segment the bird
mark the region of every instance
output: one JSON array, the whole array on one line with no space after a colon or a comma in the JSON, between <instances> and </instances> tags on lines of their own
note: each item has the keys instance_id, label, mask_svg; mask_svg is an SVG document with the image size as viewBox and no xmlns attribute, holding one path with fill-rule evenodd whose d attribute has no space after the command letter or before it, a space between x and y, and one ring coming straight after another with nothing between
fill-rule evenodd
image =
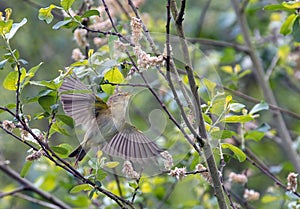
<instances>
[{"instance_id":1,"label":"bird","mask_svg":"<svg viewBox=\"0 0 300 209\"><path fill-rule=\"evenodd\" d=\"M99 97L75 76L65 77L62 84L58 90L63 108L65 114L73 118L76 126L82 125L86 130L83 140L77 148L69 154L69 157L76 157L76 161L81 161L92 147L99 146L100 144L102 151L110 156L119 157L125 160L142 162L145 159L158 157L164 150L160 148L157 144L134 126L126 121L126 111L131 96L125 92L116 92L105 102Z\"/></svg>"}]
</instances>

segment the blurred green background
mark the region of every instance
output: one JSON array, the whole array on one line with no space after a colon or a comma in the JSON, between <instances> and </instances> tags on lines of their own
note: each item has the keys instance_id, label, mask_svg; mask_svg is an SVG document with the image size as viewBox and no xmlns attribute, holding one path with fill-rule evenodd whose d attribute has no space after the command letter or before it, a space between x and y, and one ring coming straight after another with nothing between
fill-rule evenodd
<instances>
[{"instance_id":1,"label":"blurred green background","mask_svg":"<svg viewBox=\"0 0 300 209\"><path fill-rule=\"evenodd\" d=\"M11 42L12 47L18 49L22 58L28 61L28 69L42 62L44 63L33 80L51 80L59 75L58 71L72 63L71 57L72 51L76 47L71 30L61 29L57 31L52 29L53 24L63 17L57 13L54 22L48 25L38 19L38 8L48 6L53 1L0 0L0 11L8 7L13 9L12 19L16 22L20 22L25 16L28 20L27 24L19 31ZM300 113L300 92L299 77L294 76L300 70L297 62L290 61L290 56L298 53L298 48L293 45L289 38L279 37L276 42L271 40L260 43L261 40L275 34L271 26L278 24L277 28L281 25L272 18L271 12L262 11L263 5L271 3L274 1L250 1L247 13L252 34L265 68L269 66L274 55L285 46L290 46L290 52L278 62L278 66L271 77L271 84L280 106L295 112ZM212 1L206 14L203 25L199 25L200 18L207 1L201 0L187 1L187 7L184 24L187 37L196 38L208 38L232 42L237 42L241 39L239 27L235 25L236 17L229 1ZM237 87L232 84L232 77L220 70L220 66L241 63L243 69L250 68L249 59L245 54L237 52L230 48L213 47L209 45L197 45L214 65L225 86L230 86L256 98L263 99L262 95L255 81L252 73L239 80ZM216 208L216 202L209 198L211 194L203 194L204 188L196 188L191 185L199 184L202 180L189 177L178 184L178 188L171 196L168 202L168 207L188 208L195 203L199 194L202 194L203 202L203 207L193 207L198 209L203 208ZM285 179L286 174L292 170L291 165L286 159L285 155L277 144L269 139L265 139L258 143L250 141L249 145L260 158L274 169L276 174L276 168L280 171L279 176ZM48 168L42 166L46 164L42 160L28 176L29 180L38 182L38 178L43 175L47 180L45 186L50 191L61 197L67 196L66 192L75 180L67 174L54 167ZM19 172L24 164L28 147L0 131L0 152L11 162L10 166ZM155 0L147 0L140 6L139 11L143 13L148 13L147 25L150 32L165 32L165 1ZM17 201L9 201L10 196L0 201L0 208L7 209L39 209L44 207L17 198ZM260 191L267 193L267 187L274 183L257 171L248 184ZM295 146L299 148L300 121L285 115L285 118L292 135L295 140ZM152 189L157 197L150 196L148 201L155 205L157 200L161 199L172 182L168 182L167 186L157 183L155 179L151 179L158 186ZM0 89L0 106L14 102L15 93L4 89L1 84ZM0 192L8 191L13 188L11 179L0 171ZM237 172L249 167L247 163L242 164L232 161L227 166ZM34 87L26 87L24 94L27 98L36 94L42 89ZM267 122L272 126L272 112L261 114L260 123ZM30 106L25 106L24 110L31 114L42 108L37 104L30 104ZM32 121L31 126L45 130L46 120ZM7 65L6 68L0 71L0 84L11 69ZM254 104L237 97L233 98L246 105L250 109ZM55 135L55 140L60 143L67 139L63 136ZM253 203L259 205L255 208L271 208L271 206L263 203ZM1 113L0 120L7 118L8 114ZM82 197L77 197L76 201L87 201ZM70 202L75 201L71 196L65 198ZM280 208L276 202L272 208ZM297 37L298 31L290 37ZM4 52L0 47L0 55ZM59 0L54 2L59 5ZM52 191L51 186L56 187ZM175 32L173 26L171 31Z\"/></svg>"}]
</instances>

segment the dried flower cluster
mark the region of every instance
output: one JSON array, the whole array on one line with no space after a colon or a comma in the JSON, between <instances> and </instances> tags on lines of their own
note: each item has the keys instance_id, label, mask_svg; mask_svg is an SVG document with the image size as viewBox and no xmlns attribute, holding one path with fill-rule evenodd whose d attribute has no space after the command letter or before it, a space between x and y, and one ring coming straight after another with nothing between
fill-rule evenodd
<instances>
[{"instance_id":1,"label":"dried flower cluster","mask_svg":"<svg viewBox=\"0 0 300 209\"><path fill-rule=\"evenodd\" d=\"M143 29L142 24L140 20L141 19L135 18L137 17L132 17L131 20L132 37L132 40L134 44L138 44L138 43L142 36L142 33Z\"/></svg>"},{"instance_id":2,"label":"dried flower cluster","mask_svg":"<svg viewBox=\"0 0 300 209\"><path fill-rule=\"evenodd\" d=\"M78 45L78 46L83 47L85 47L89 45L87 39L87 30L78 28L78 30L77 28L74 32L74 39Z\"/></svg>"},{"instance_id":3,"label":"dried flower cluster","mask_svg":"<svg viewBox=\"0 0 300 209\"><path fill-rule=\"evenodd\" d=\"M30 134L25 130L21 130L21 136L22 140L26 141L30 141L32 142L37 143L36 139ZM40 141L43 141L44 140L44 136L42 132L38 129L32 129L31 131L37 136Z\"/></svg>"},{"instance_id":4,"label":"dried flower cluster","mask_svg":"<svg viewBox=\"0 0 300 209\"><path fill-rule=\"evenodd\" d=\"M260 193L255 191L251 189L252 190L246 189L245 188L244 194L243 196L245 200L250 201L254 201L259 199L260 197Z\"/></svg>"},{"instance_id":5,"label":"dried flower cluster","mask_svg":"<svg viewBox=\"0 0 300 209\"><path fill-rule=\"evenodd\" d=\"M242 184L246 184L248 180L247 176L244 174L237 174L233 172L232 171L229 175L229 181L232 182Z\"/></svg>"},{"instance_id":6,"label":"dried flower cluster","mask_svg":"<svg viewBox=\"0 0 300 209\"><path fill-rule=\"evenodd\" d=\"M146 69L150 67L154 67L162 64L164 60L164 59L163 55L156 56L152 56L143 51L139 45L138 45L134 47L134 52L138 59L137 62L139 68L146 68Z\"/></svg>"},{"instance_id":7,"label":"dried flower cluster","mask_svg":"<svg viewBox=\"0 0 300 209\"><path fill-rule=\"evenodd\" d=\"M95 2L91 0L86 0L86 8L92 9L94 10L98 10L100 14L99 16L92 16L88 18L88 23L87 28L96 31L107 32L111 30L112 26L110 18L106 14L105 8L103 4L93 3ZM106 1L107 9L108 7L110 15L113 20L117 18L125 18L122 15L126 14L127 18L134 14L130 6L126 0L120 0L118 4L116 1ZM83 48L89 46L89 43L87 39L88 34L87 29L79 28L74 31L74 39L78 45L78 46ZM93 43L98 47L99 47L107 43L107 38L105 37L101 38L96 36L92 34L91 36L88 36L93 38ZM70 8L67 14L64 10L63 13L64 17L69 17L70 14L73 18L74 17L83 11L74 11ZM137 7L141 5L145 0L133 0L133 4ZM72 57L75 61L80 60L81 56L74 56L80 54L74 54L74 52Z\"/></svg>"},{"instance_id":8,"label":"dried flower cluster","mask_svg":"<svg viewBox=\"0 0 300 209\"><path fill-rule=\"evenodd\" d=\"M177 168L177 166L175 169L170 171L169 175L173 177L175 177L179 180L180 180L184 177L186 176L186 169L185 167L181 168Z\"/></svg>"},{"instance_id":9,"label":"dried flower cluster","mask_svg":"<svg viewBox=\"0 0 300 209\"><path fill-rule=\"evenodd\" d=\"M213 185L212 178L209 172L208 172L206 167L201 164L197 164L195 168L195 171L204 171L206 172L201 172L200 175L211 185Z\"/></svg>"},{"instance_id":10,"label":"dried flower cluster","mask_svg":"<svg viewBox=\"0 0 300 209\"><path fill-rule=\"evenodd\" d=\"M287 190L289 191L296 192L297 188L297 180L298 174L297 174L293 172L289 173L289 174L287 178Z\"/></svg>"},{"instance_id":11,"label":"dried flower cluster","mask_svg":"<svg viewBox=\"0 0 300 209\"><path fill-rule=\"evenodd\" d=\"M12 131L16 128L15 124L11 121L7 120L5 120L2 122L2 126L5 130Z\"/></svg>"},{"instance_id":12,"label":"dried flower cluster","mask_svg":"<svg viewBox=\"0 0 300 209\"><path fill-rule=\"evenodd\" d=\"M84 60L85 58L85 57L82 53L79 48L75 48L74 50L73 48L72 55L72 59L76 61Z\"/></svg>"},{"instance_id":13,"label":"dried flower cluster","mask_svg":"<svg viewBox=\"0 0 300 209\"><path fill-rule=\"evenodd\" d=\"M45 155L45 154L44 150L40 149L41 150L35 151L31 154L26 157L26 160L29 161L33 161L38 159Z\"/></svg>"},{"instance_id":14,"label":"dried flower cluster","mask_svg":"<svg viewBox=\"0 0 300 209\"><path fill-rule=\"evenodd\" d=\"M125 161L123 165L122 173L128 178L138 179L140 178L140 174L138 173L134 170L132 165L130 161Z\"/></svg>"},{"instance_id":15,"label":"dried flower cluster","mask_svg":"<svg viewBox=\"0 0 300 209\"><path fill-rule=\"evenodd\" d=\"M173 160L172 155L167 151L165 151L161 153L161 155L164 159L163 162L164 160L164 165L165 169L170 170L173 166Z\"/></svg>"}]
</instances>

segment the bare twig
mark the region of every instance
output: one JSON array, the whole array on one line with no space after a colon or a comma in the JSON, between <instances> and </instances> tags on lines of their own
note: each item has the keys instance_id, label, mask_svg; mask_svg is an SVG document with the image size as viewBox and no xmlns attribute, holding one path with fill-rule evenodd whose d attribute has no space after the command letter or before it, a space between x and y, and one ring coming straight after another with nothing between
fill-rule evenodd
<instances>
[{"instance_id":1,"label":"bare twig","mask_svg":"<svg viewBox=\"0 0 300 209\"><path fill-rule=\"evenodd\" d=\"M279 59L279 56L276 54L273 58L267 70L266 69L265 79L267 82L270 78L270 77L272 74L274 70Z\"/></svg>"},{"instance_id":2,"label":"bare twig","mask_svg":"<svg viewBox=\"0 0 300 209\"><path fill-rule=\"evenodd\" d=\"M202 28L204 24L205 17L206 15L211 2L212 2L211 0L207 0L204 5L202 9L201 10L201 14L199 18L199 20L196 26L196 37L200 36L200 34L202 30Z\"/></svg>"},{"instance_id":3,"label":"bare twig","mask_svg":"<svg viewBox=\"0 0 300 209\"><path fill-rule=\"evenodd\" d=\"M206 160L212 179L216 196L218 201L219 207L222 209L226 209L227 207L225 197L223 192L218 169L211 149L209 141L207 139L207 134L205 129L204 120L202 115L200 99L198 93L198 88L196 84L189 55L188 49L186 41L182 23L183 19L178 15L178 11L177 6L175 0L171 0L170 5L174 21L176 19L176 29L178 34L181 39L181 46L184 56L184 60L186 65L185 69L187 74L190 87L192 93L196 104L195 118L197 118L198 128L199 126L199 132L201 136L206 142L203 147ZM184 7L185 1L182 1L181 7Z\"/></svg>"},{"instance_id":4,"label":"bare twig","mask_svg":"<svg viewBox=\"0 0 300 209\"><path fill-rule=\"evenodd\" d=\"M22 186L9 192L5 192L4 194L4 192L0 192L0 199L4 197L13 195L22 191L27 190Z\"/></svg>"},{"instance_id":5,"label":"bare twig","mask_svg":"<svg viewBox=\"0 0 300 209\"><path fill-rule=\"evenodd\" d=\"M61 207L47 202L40 200L24 194L20 193L17 193L12 196L16 197L21 198L23 199L31 202L42 206L47 208L54 209L61 209Z\"/></svg>"},{"instance_id":6,"label":"bare twig","mask_svg":"<svg viewBox=\"0 0 300 209\"><path fill-rule=\"evenodd\" d=\"M166 194L163 199L158 206L157 209L159 209L163 208L164 204L169 198L174 190L176 185L178 181L176 181L172 183Z\"/></svg>"},{"instance_id":7,"label":"bare twig","mask_svg":"<svg viewBox=\"0 0 300 209\"><path fill-rule=\"evenodd\" d=\"M192 43L198 43L206 45L214 46L219 47L228 47L233 48L237 50L248 54L249 52L249 50L246 46L234 43L223 41L210 39L204 38L187 38L189 39L186 39Z\"/></svg>"},{"instance_id":8,"label":"bare twig","mask_svg":"<svg viewBox=\"0 0 300 209\"><path fill-rule=\"evenodd\" d=\"M139 183L140 183L140 179L139 177L136 181L137 186L134 191L133 194L131 201L132 205L134 203L137 193L140 188Z\"/></svg>"}]
</instances>

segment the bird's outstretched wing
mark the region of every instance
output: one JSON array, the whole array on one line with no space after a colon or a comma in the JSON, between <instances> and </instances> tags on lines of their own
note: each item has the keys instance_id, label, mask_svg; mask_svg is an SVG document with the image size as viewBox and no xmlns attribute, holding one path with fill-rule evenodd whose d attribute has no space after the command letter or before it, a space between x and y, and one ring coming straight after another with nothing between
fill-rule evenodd
<instances>
[{"instance_id":1,"label":"bird's outstretched wing","mask_svg":"<svg viewBox=\"0 0 300 209\"><path fill-rule=\"evenodd\" d=\"M159 148L157 144L150 139L144 134L139 131L134 127L128 124L126 124L123 129L118 132L102 149L105 153L111 156L118 157L128 160L136 161L143 160L159 156L163 149Z\"/></svg>"},{"instance_id":2,"label":"bird's outstretched wing","mask_svg":"<svg viewBox=\"0 0 300 209\"><path fill-rule=\"evenodd\" d=\"M65 112L68 116L72 117L77 125L89 126L90 122L95 120L96 114L96 108L100 108L107 109L108 107L105 102L98 97L84 84L77 78L71 77L67 77L69 78L65 78L63 83L59 89L60 97Z\"/></svg>"}]
</instances>

